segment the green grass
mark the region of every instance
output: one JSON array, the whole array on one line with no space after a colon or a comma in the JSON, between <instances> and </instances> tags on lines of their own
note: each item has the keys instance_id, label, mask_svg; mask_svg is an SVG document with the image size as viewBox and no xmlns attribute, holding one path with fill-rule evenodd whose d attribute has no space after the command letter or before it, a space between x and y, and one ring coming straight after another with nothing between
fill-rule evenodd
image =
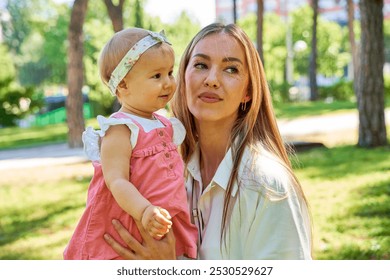
<instances>
[{"instance_id":1,"label":"green grass","mask_svg":"<svg viewBox=\"0 0 390 280\"><path fill-rule=\"evenodd\" d=\"M0 181L0 217L0 259L30 260L35 259L61 259L64 248L68 241L85 205L86 192L90 178L89 172L80 175L81 165L77 165L69 170L69 166L53 168L54 167L34 168L28 170L29 174L35 174L39 176L27 176L19 175L23 180L16 179L17 171L11 170L0 172L1 176L9 179ZM45 177L38 174L56 174L58 175ZM62 174L60 169L67 170L67 174Z\"/></svg>"},{"instance_id":2,"label":"green grass","mask_svg":"<svg viewBox=\"0 0 390 280\"><path fill-rule=\"evenodd\" d=\"M41 127L21 128L17 127L7 128L0 128L0 150L15 148L31 147L48 144L59 143L63 143L67 141L68 128L66 123L59 123L61 124L46 125L48 126ZM97 123L95 119L91 119L86 122L88 126L96 126Z\"/></svg>"},{"instance_id":3,"label":"green grass","mask_svg":"<svg viewBox=\"0 0 390 280\"><path fill-rule=\"evenodd\" d=\"M277 103L274 105L277 118L290 119L302 117L315 116L337 113L344 113L354 111L358 108L355 102L343 101L337 101L330 103L326 103L322 101L316 102L309 102L287 103Z\"/></svg>"},{"instance_id":4,"label":"green grass","mask_svg":"<svg viewBox=\"0 0 390 280\"><path fill-rule=\"evenodd\" d=\"M330 149L322 148L309 151L298 155L299 162L296 166L297 170L297 175L300 179L308 198L311 208L313 219L315 259L390 259L390 163L389 159L390 147L371 149L361 149L354 146L340 146Z\"/></svg>"}]
</instances>

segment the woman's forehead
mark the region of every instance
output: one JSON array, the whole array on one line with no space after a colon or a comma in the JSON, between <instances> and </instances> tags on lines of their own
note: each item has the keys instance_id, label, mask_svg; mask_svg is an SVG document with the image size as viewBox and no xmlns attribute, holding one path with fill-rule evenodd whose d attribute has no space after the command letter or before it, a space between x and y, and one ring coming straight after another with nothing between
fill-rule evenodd
<instances>
[{"instance_id":1,"label":"woman's forehead","mask_svg":"<svg viewBox=\"0 0 390 280\"><path fill-rule=\"evenodd\" d=\"M211 57L219 56L226 57L237 57L244 61L245 61L245 52L243 47L241 43L237 39L230 35L225 33L215 33L207 36L198 41L193 50L191 57L196 56L200 54L204 54Z\"/></svg>"}]
</instances>

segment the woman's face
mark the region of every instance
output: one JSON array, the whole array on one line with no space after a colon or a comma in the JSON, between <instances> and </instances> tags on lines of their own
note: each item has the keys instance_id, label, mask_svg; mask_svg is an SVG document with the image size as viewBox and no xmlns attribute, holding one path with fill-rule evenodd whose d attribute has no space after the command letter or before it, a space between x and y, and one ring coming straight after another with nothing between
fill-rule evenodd
<instances>
[{"instance_id":1,"label":"woman's face","mask_svg":"<svg viewBox=\"0 0 390 280\"><path fill-rule=\"evenodd\" d=\"M223 33L209 35L198 42L190 55L190 59L185 72L186 96L188 107L190 111L194 116L197 122L229 122L233 123L237 117L241 102L249 101L248 90L249 77L246 59L243 47L233 36Z\"/></svg>"}]
</instances>

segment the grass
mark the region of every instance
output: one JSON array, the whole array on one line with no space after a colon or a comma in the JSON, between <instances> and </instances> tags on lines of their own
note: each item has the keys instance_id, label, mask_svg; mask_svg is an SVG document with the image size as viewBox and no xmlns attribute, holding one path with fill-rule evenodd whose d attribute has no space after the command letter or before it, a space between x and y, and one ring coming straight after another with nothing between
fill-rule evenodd
<instances>
[{"instance_id":1,"label":"grass","mask_svg":"<svg viewBox=\"0 0 390 280\"><path fill-rule=\"evenodd\" d=\"M68 128L66 123L48 125L44 127L18 128L20 127L5 128L1 128L0 141L0 150L15 148L33 147L41 145L59 143L63 143L67 141ZM96 126L97 122L93 119L85 121L87 126Z\"/></svg>"},{"instance_id":2,"label":"grass","mask_svg":"<svg viewBox=\"0 0 390 280\"><path fill-rule=\"evenodd\" d=\"M314 255L316 259L390 259L390 163L388 156L390 151L389 147L370 149L360 149L349 145L335 147L330 149L322 148L298 154L299 164L295 164L297 174L304 188L310 204L313 218L314 246Z\"/></svg>"},{"instance_id":3,"label":"grass","mask_svg":"<svg viewBox=\"0 0 390 280\"><path fill-rule=\"evenodd\" d=\"M326 103L322 101L316 102L309 102L287 103L279 103L275 104L275 110L277 118L290 119L302 117L315 116L338 113L337 114L349 112L357 110L357 106L355 102L343 101L335 101L331 103Z\"/></svg>"},{"instance_id":4,"label":"grass","mask_svg":"<svg viewBox=\"0 0 390 280\"><path fill-rule=\"evenodd\" d=\"M389 147L370 149L361 149L354 146L356 133L344 132L337 134L315 136L325 143L332 142L329 148L319 148L297 154L294 166L309 201L313 220L314 259L390 259L390 174ZM16 169L0 170L0 259L42 259L49 260L62 258L62 253L84 208L88 186L93 170L91 163L83 163ZM19 147L25 143L37 145L45 141L59 141L57 137L67 131L59 125L37 129L1 129L0 140L0 147ZM293 109L288 106L284 109L292 111L284 116L298 116L298 109ZM19 135L6 143L7 136ZM341 111L334 109L323 109L335 113ZM307 115L318 114L307 109ZM341 106L345 111L349 108Z\"/></svg>"}]
</instances>

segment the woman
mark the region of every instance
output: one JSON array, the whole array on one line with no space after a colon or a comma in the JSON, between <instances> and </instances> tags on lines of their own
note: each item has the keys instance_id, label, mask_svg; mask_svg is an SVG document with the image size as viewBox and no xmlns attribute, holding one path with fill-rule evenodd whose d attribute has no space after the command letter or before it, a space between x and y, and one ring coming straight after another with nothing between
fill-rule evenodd
<instances>
[{"instance_id":1,"label":"woman","mask_svg":"<svg viewBox=\"0 0 390 280\"><path fill-rule=\"evenodd\" d=\"M294 174L275 119L270 95L261 61L253 44L243 30L232 24L226 26L217 23L204 27L190 42L183 55L179 69L177 91L172 103L172 108L175 115L185 126L187 135L180 149L186 168L185 172L187 193L193 223L198 227L199 237L198 259L311 259L311 230L306 200L298 180ZM172 235L160 243L146 240L143 245L135 242L117 222L113 224L132 250L125 249L106 235L106 240L118 253L128 259L143 258L172 258Z\"/></svg>"}]
</instances>

